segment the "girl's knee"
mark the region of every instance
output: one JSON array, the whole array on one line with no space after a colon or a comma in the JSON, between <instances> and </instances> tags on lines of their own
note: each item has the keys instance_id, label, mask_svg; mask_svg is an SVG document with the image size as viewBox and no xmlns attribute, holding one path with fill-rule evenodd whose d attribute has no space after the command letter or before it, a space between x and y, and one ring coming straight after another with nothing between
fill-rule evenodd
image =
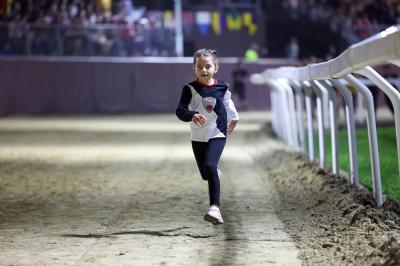
<instances>
[{"instance_id":1,"label":"girl's knee","mask_svg":"<svg viewBox=\"0 0 400 266\"><path fill-rule=\"evenodd\" d=\"M217 177L218 175L217 165L213 164L206 164L205 167L205 172L206 178L207 180L211 180L213 177Z\"/></svg>"},{"instance_id":2,"label":"girl's knee","mask_svg":"<svg viewBox=\"0 0 400 266\"><path fill-rule=\"evenodd\" d=\"M214 164L206 164L205 166L205 170L206 174L211 174L209 173L217 172L217 166Z\"/></svg>"}]
</instances>

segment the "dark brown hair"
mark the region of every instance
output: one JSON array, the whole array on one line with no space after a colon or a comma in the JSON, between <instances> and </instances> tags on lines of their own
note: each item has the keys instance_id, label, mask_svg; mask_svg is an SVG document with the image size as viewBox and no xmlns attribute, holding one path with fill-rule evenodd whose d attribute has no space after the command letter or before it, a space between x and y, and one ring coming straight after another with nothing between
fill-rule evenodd
<instances>
[{"instance_id":1,"label":"dark brown hair","mask_svg":"<svg viewBox=\"0 0 400 266\"><path fill-rule=\"evenodd\" d=\"M201 57L204 56L212 56L213 58L214 64L217 66L219 64L218 59L218 54L216 50L206 49L201 49L196 51L193 57L193 65L197 64L196 63L196 59Z\"/></svg>"}]
</instances>

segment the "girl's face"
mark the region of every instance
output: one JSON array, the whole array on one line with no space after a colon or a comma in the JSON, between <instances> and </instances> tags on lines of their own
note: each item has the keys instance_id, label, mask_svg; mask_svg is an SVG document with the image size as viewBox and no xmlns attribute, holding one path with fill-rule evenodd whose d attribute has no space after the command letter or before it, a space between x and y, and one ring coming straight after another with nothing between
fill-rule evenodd
<instances>
[{"instance_id":1,"label":"girl's face","mask_svg":"<svg viewBox=\"0 0 400 266\"><path fill-rule=\"evenodd\" d=\"M218 69L218 66L216 65L212 56L202 56L197 58L196 57L196 62L194 66L194 73L197 78L200 82L208 84L212 84L214 82L213 78Z\"/></svg>"}]
</instances>

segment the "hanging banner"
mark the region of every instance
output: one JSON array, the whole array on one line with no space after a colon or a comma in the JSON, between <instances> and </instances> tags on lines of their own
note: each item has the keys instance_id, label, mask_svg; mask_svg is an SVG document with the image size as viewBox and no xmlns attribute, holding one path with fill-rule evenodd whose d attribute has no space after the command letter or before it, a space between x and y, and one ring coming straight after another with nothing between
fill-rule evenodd
<instances>
[{"instance_id":1,"label":"hanging banner","mask_svg":"<svg viewBox=\"0 0 400 266\"><path fill-rule=\"evenodd\" d=\"M253 36L256 32L257 28L257 26L253 21L253 14L250 12L244 12L242 16L243 21L243 25L248 28L248 33Z\"/></svg>"},{"instance_id":2,"label":"hanging banner","mask_svg":"<svg viewBox=\"0 0 400 266\"><path fill-rule=\"evenodd\" d=\"M228 30L233 32L240 31L242 27L242 19L240 15L241 14L236 13L226 14L227 28Z\"/></svg>"},{"instance_id":3,"label":"hanging banner","mask_svg":"<svg viewBox=\"0 0 400 266\"><path fill-rule=\"evenodd\" d=\"M216 35L220 35L221 33L221 22L220 13L215 11L213 12L212 13L212 28L214 32Z\"/></svg>"},{"instance_id":4,"label":"hanging banner","mask_svg":"<svg viewBox=\"0 0 400 266\"><path fill-rule=\"evenodd\" d=\"M220 13L220 18L221 26L220 24L221 30L222 33L225 29L226 31L227 26L225 13L222 10Z\"/></svg>"},{"instance_id":5,"label":"hanging banner","mask_svg":"<svg viewBox=\"0 0 400 266\"><path fill-rule=\"evenodd\" d=\"M211 31L216 35L221 35L227 30L232 33L241 31L242 30L246 30L249 36L253 36L256 34L258 27L253 12L247 12L239 13L237 12L227 13L215 11L211 12L205 11L191 12L193 11L183 11L182 16L182 21L184 34L188 35L193 34L193 30L196 25L201 34L208 35ZM167 25L173 25L174 22L173 13L172 11L164 11L164 23Z\"/></svg>"},{"instance_id":6,"label":"hanging banner","mask_svg":"<svg viewBox=\"0 0 400 266\"><path fill-rule=\"evenodd\" d=\"M184 34L188 35L192 34L193 30L194 23L195 21L195 17L193 12L189 11L183 11L182 14L182 18L183 30Z\"/></svg>"},{"instance_id":7,"label":"hanging banner","mask_svg":"<svg viewBox=\"0 0 400 266\"><path fill-rule=\"evenodd\" d=\"M209 31L211 26L211 16L210 12L204 11L199 11L197 12L196 13L196 23L200 32L205 35L208 34Z\"/></svg>"}]
</instances>

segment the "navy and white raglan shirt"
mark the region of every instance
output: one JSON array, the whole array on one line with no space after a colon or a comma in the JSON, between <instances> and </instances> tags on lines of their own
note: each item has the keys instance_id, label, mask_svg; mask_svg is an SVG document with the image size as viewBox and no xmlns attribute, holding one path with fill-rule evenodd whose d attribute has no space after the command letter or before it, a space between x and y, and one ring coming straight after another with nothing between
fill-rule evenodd
<instances>
[{"instance_id":1,"label":"navy and white raglan shirt","mask_svg":"<svg viewBox=\"0 0 400 266\"><path fill-rule=\"evenodd\" d=\"M216 81L213 85L209 85L196 81L191 82L183 87L181 98L176 111L176 114L179 119L186 122L190 122L191 134L191 141L206 142L213 138L225 138L227 134L227 128L230 121L235 120L239 120L239 116L237 111L231 98L231 93L229 90L229 85L227 82L214 80ZM204 126L198 126L192 122L192 118L195 113L199 113L205 116L206 122Z\"/></svg>"}]
</instances>

